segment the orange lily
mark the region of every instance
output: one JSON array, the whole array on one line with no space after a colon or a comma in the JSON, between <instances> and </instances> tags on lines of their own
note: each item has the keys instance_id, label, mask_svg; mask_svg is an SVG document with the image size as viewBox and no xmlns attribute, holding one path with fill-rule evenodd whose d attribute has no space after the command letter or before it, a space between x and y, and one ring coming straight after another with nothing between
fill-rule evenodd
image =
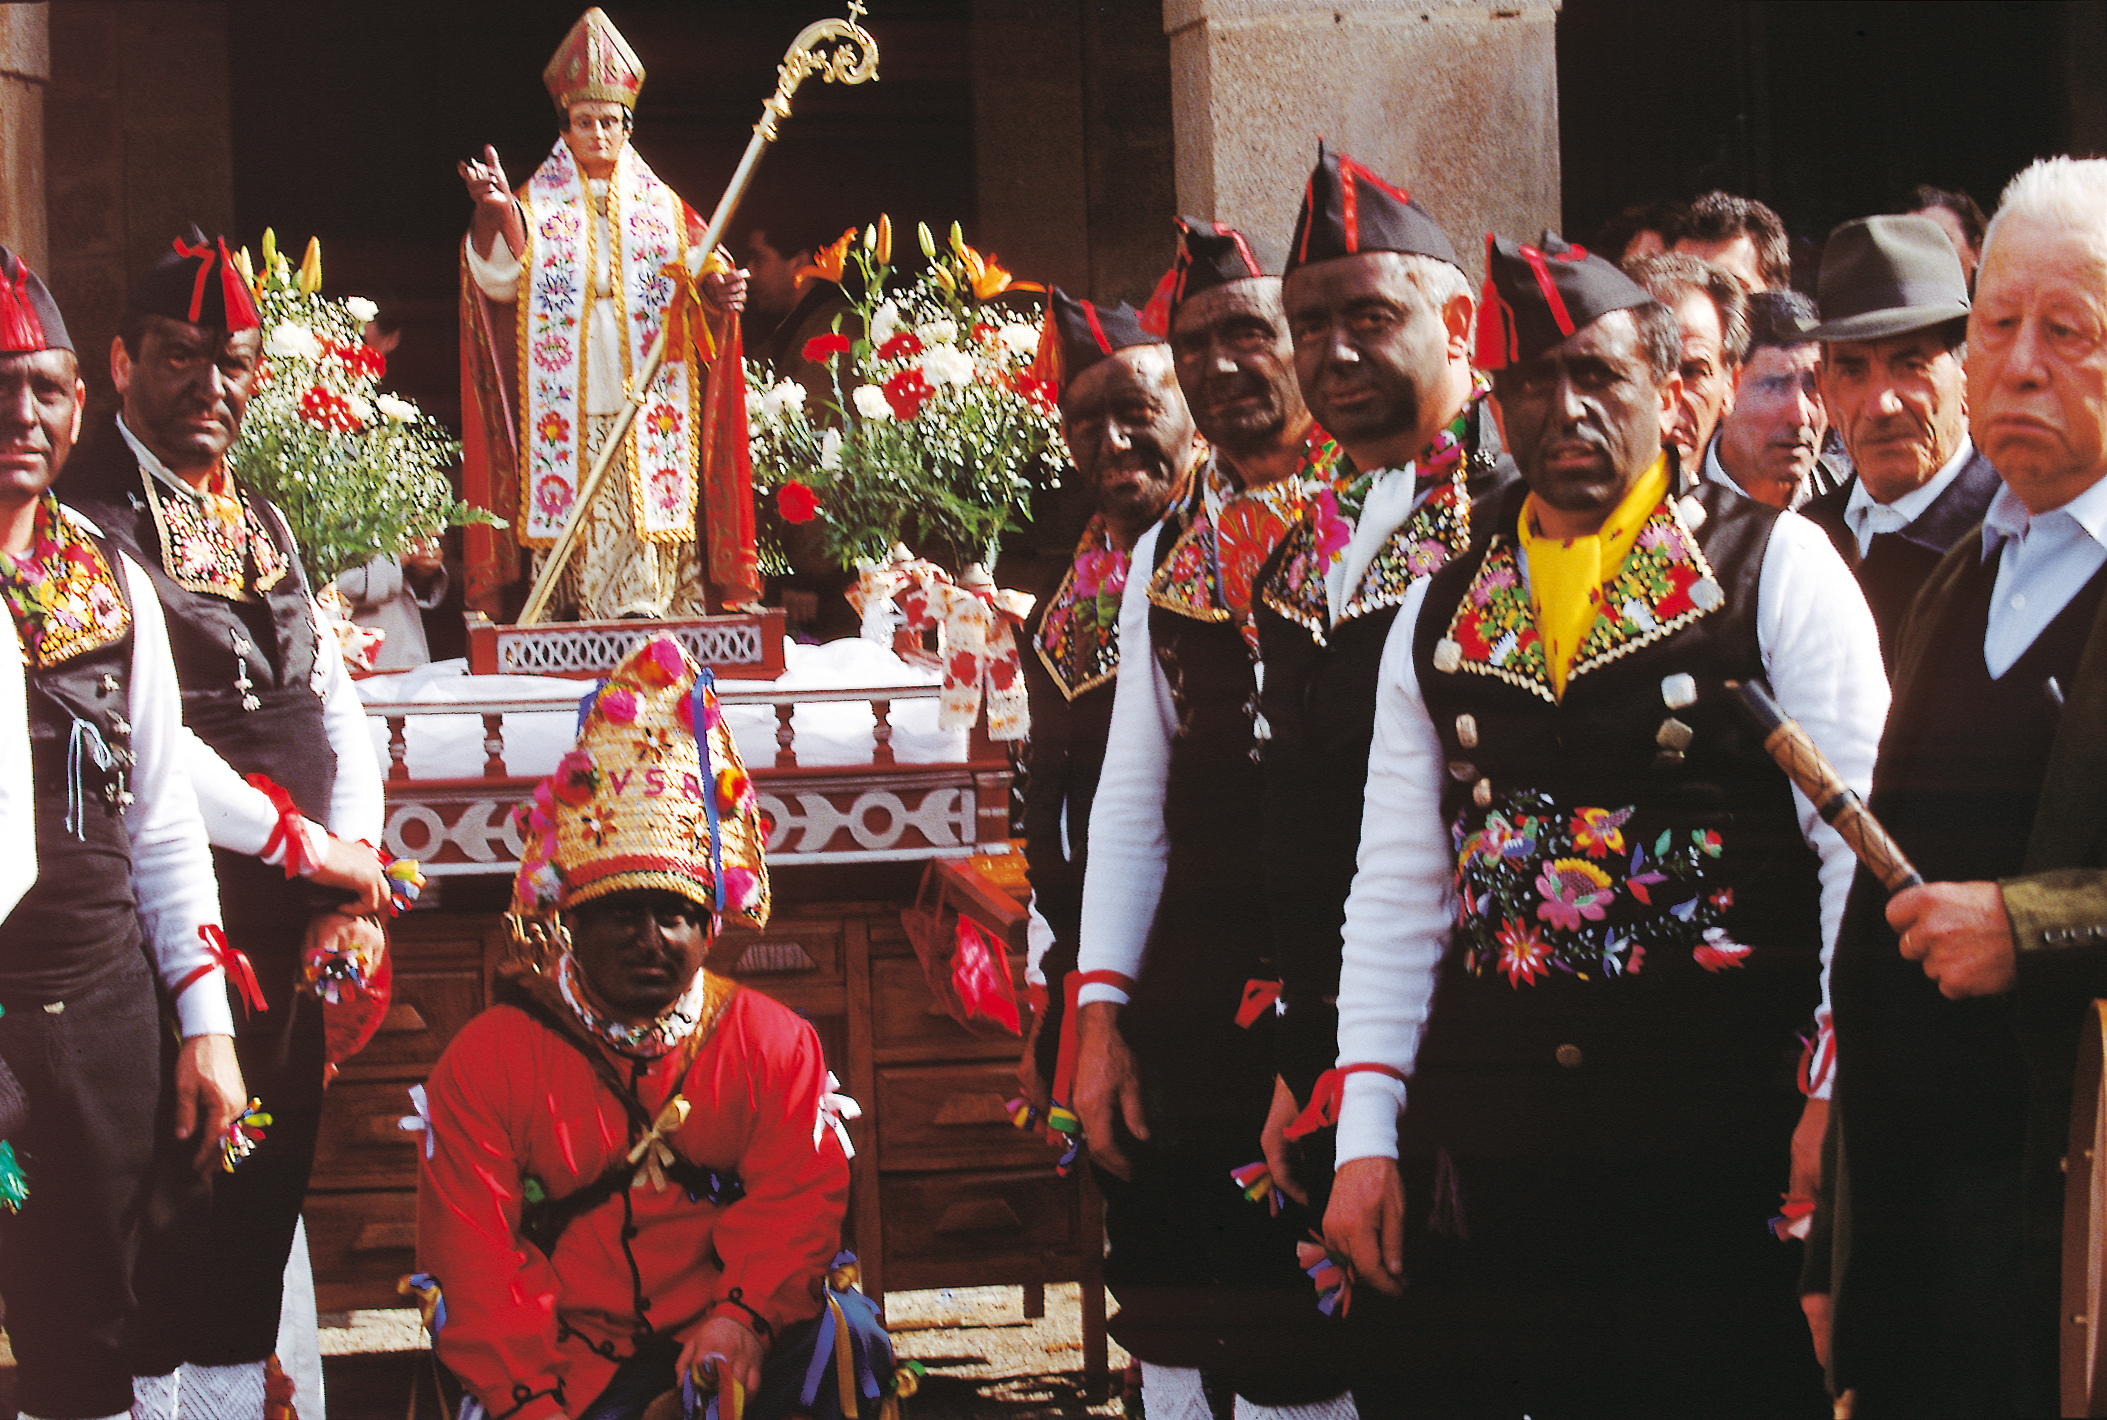
<instances>
[{"instance_id":1,"label":"orange lily","mask_svg":"<svg viewBox=\"0 0 2107 1420\"><path fill-rule=\"evenodd\" d=\"M889 266L892 246L892 232L889 215L881 213L876 225L876 239L873 254L878 264Z\"/></svg>"},{"instance_id":2,"label":"orange lily","mask_svg":"<svg viewBox=\"0 0 2107 1420\"><path fill-rule=\"evenodd\" d=\"M951 245L968 278L968 283L976 299L985 301L1006 291L1042 291L1044 287L1036 283L1016 281L999 263L999 257L992 253L985 258L964 242L958 225L954 222L951 234Z\"/></svg>"},{"instance_id":3,"label":"orange lily","mask_svg":"<svg viewBox=\"0 0 2107 1420\"><path fill-rule=\"evenodd\" d=\"M795 275L794 284L801 287L809 277L816 276L837 284L841 282L851 246L859 234L854 226L848 229L830 246L818 253L814 262L801 268Z\"/></svg>"}]
</instances>

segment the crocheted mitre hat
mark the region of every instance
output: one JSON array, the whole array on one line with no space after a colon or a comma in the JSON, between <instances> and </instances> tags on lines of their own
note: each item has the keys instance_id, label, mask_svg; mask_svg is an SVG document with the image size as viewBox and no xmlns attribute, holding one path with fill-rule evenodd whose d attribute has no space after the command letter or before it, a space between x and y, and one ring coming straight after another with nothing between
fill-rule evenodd
<instances>
[{"instance_id":1,"label":"crocheted mitre hat","mask_svg":"<svg viewBox=\"0 0 2107 1420\"><path fill-rule=\"evenodd\" d=\"M602 10L596 6L585 11L564 38L543 72L543 80L559 112L567 113L572 104L588 101L611 101L633 110L646 73L640 60Z\"/></svg>"},{"instance_id":2,"label":"crocheted mitre hat","mask_svg":"<svg viewBox=\"0 0 2107 1420\"><path fill-rule=\"evenodd\" d=\"M677 640L663 635L636 648L582 703L577 743L521 810L524 847L512 909L525 919L623 891L642 889L670 890L746 925L765 927L770 903L765 857L766 832L756 792L719 706L712 676L697 667Z\"/></svg>"}]
</instances>

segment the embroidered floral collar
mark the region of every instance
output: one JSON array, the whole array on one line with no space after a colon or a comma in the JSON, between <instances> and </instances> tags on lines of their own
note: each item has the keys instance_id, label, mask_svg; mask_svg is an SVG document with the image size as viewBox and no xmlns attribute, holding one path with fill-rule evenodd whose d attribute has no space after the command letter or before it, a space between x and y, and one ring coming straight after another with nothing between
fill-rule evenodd
<instances>
[{"instance_id":1,"label":"embroidered floral collar","mask_svg":"<svg viewBox=\"0 0 2107 1420\"><path fill-rule=\"evenodd\" d=\"M1043 616L1035 650L1062 695L1069 700L1116 677L1119 660L1117 626L1120 603L1130 570L1130 551L1116 546L1101 514L1086 526L1072 563Z\"/></svg>"},{"instance_id":2,"label":"embroidered floral collar","mask_svg":"<svg viewBox=\"0 0 2107 1420\"><path fill-rule=\"evenodd\" d=\"M24 555L0 554L0 586L15 620L27 665L45 669L119 639L130 626L130 616L112 567L99 546L63 512L48 490L36 503L31 547Z\"/></svg>"},{"instance_id":3,"label":"embroidered floral collar","mask_svg":"<svg viewBox=\"0 0 2107 1420\"><path fill-rule=\"evenodd\" d=\"M1694 536L1690 524L1701 519L1701 505L1667 496L1655 506L1619 570L1594 594L1599 612L1582 641L1567 682L1667 636L1725 605L1725 596ZM1436 672L1490 675L1556 703L1512 532L1496 533L1446 632L1433 651ZM1685 513L1686 502L1700 513Z\"/></svg>"},{"instance_id":4,"label":"embroidered floral collar","mask_svg":"<svg viewBox=\"0 0 2107 1420\"><path fill-rule=\"evenodd\" d=\"M707 973L699 970L685 994L656 1019L641 1026L629 1026L606 1015L591 1003L590 994L579 979L574 955L566 951L558 963L557 984L564 1002L585 1029L623 1054L643 1058L661 1058L699 1033L707 1035L729 997Z\"/></svg>"},{"instance_id":5,"label":"embroidered floral collar","mask_svg":"<svg viewBox=\"0 0 2107 1420\"><path fill-rule=\"evenodd\" d=\"M1218 459L1209 461L1197 498L1196 513L1149 583L1149 598L1153 605L1207 623L1235 620L1256 655L1257 639L1252 610L1257 574L1298 517L1306 499L1329 482L1340 454L1337 444L1313 426L1298 470L1288 477L1254 490L1238 489L1221 470Z\"/></svg>"},{"instance_id":6,"label":"embroidered floral collar","mask_svg":"<svg viewBox=\"0 0 2107 1420\"><path fill-rule=\"evenodd\" d=\"M1409 515L1391 532L1346 597L1337 621L1341 622L1401 603L1412 581L1432 573L1469 545L1470 503L1467 479L1474 466L1467 440L1487 388L1482 375L1474 377L1472 396L1417 460L1401 471L1429 490ZM1304 505L1302 517L1287 534L1279 568L1262 590L1261 597L1272 610L1307 630L1323 646L1330 621L1327 583L1334 568L1345 559L1374 484L1384 470L1355 474L1342 454L1337 462L1330 487L1318 490Z\"/></svg>"},{"instance_id":7,"label":"embroidered floral collar","mask_svg":"<svg viewBox=\"0 0 2107 1420\"><path fill-rule=\"evenodd\" d=\"M139 463L145 505L151 512L162 543L164 567L171 579L187 590L247 602L276 586L287 574L288 560L265 526L251 499L224 468L215 470L202 493L175 476L118 419L118 427Z\"/></svg>"}]
</instances>

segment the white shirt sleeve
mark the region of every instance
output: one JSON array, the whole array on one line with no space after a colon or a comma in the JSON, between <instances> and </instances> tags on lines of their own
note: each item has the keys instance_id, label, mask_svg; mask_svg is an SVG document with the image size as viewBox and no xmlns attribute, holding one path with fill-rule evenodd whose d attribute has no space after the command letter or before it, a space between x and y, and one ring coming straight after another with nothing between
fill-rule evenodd
<instances>
[{"instance_id":1,"label":"white shirt sleeve","mask_svg":"<svg viewBox=\"0 0 2107 1420\"><path fill-rule=\"evenodd\" d=\"M1890 700L1875 625L1858 583L1819 526L1795 513L1780 515L1768 544L1758 589L1757 626L1759 647L1775 699L1786 714L1797 721L1854 791L1863 796L1870 792L1874 763ZM1845 903L1857 866L1853 851L1796 787L1793 796L1803 837L1820 858L1821 983L1816 1060L1832 1058L1824 1047L1830 1030L1829 973ZM1830 1081L1826 1071L1812 1083L1815 1097L1828 1098Z\"/></svg>"},{"instance_id":2,"label":"white shirt sleeve","mask_svg":"<svg viewBox=\"0 0 2107 1420\"><path fill-rule=\"evenodd\" d=\"M1088 827L1090 856L1085 878L1079 937L1079 970L1111 970L1138 979L1163 886L1168 846L1162 808L1177 710L1150 638L1147 587L1155 565L1155 548L1166 524L1160 522L1142 535L1133 551L1119 615L1120 667L1103 765ZM1079 988L1078 1004L1128 999L1117 987L1092 983Z\"/></svg>"},{"instance_id":3,"label":"white shirt sleeve","mask_svg":"<svg viewBox=\"0 0 2107 1420\"><path fill-rule=\"evenodd\" d=\"M477 287L485 297L494 302L510 304L516 301L521 259L513 255L502 234L493 242L490 257L478 254L472 235L464 239L468 270Z\"/></svg>"},{"instance_id":4,"label":"white shirt sleeve","mask_svg":"<svg viewBox=\"0 0 2107 1420\"><path fill-rule=\"evenodd\" d=\"M158 596L148 576L128 557L120 557L132 606L134 624L129 699L134 764L130 784L133 800L125 815L132 856L132 883L143 926L162 982L172 992L196 969L213 964L199 928L221 923L220 904L204 826L188 773L180 694ZM182 1036L233 1035L233 1020L222 974L216 967L177 995L175 1005Z\"/></svg>"},{"instance_id":5,"label":"white shirt sleeve","mask_svg":"<svg viewBox=\"0 0 2107 1420\"><path fill-rule=\"evenodd\" d=\"M331 633L325 636L317 654L329 658L329 672L323 684L325 730L336 757L336 770L327 827L339 838L381 844L384 819L384 785L362 704Z\"/></svg>"},{"instance_id":6,"label":"white shirt sleeve","mask_svg":"<svg viewBox=\"0 0 2107 1420\"><path fill-rule=\"evenodd\" d=\"M0 646L0 919L4 919L34 883L37 875L35 806L28 730L23 652L18 634L9 616L10 641Z\"/></svg>"},{"instance_id":7,"label":"white shirt sleeve","mask_svg":"<svg viewBox=\"0 0 2107 1420\"><path fill-rule=\"evenodd\" d=\"M1441 743L1422 700L1411 649L1428 584L1424 579L1411 586L1388 633L1378 674L1376 708L1356 875L1346 904L1339 1000L1339 1064L1380 1064L1409 1075L1426 1024L1438 968L1450 937L1453 914L1453 861L1440 801L1443 778ZM1397 1155L1397 1120L1406 1096L1402 1081L1374 1072L1355 1072L1345 1079L1336 1147L1337 1163L1360 1157Z\"/></svg>"}]
</instances>

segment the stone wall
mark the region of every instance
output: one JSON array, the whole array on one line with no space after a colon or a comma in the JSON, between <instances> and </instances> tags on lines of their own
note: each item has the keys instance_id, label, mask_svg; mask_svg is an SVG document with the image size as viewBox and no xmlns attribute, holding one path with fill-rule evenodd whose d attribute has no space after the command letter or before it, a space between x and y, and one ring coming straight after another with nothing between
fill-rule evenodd
<instances>
[{"instance_id":1,"label":"stone wall","mask_svg":"<svg viewBox=\"0 0 2107 1420\"><path fill-rule=\"evenodd\" d=\"M1177 192L1180 210L1229 222L1248 232L1271 260L1283 255L1320 136L1413 193L1446 228L1475 282L1481 275L1484 232L1530 238L1560 222L1559 122L1554 37L1558 0L1163 0L1163 25L1171 40Z\"/></svg>"},{"instance_id":2,"label":"stone wall","mask_svg":"<svg viewBox=\"0 0 2107 1420\"><path fill-rule=\"evenodd\" d=\"M45 208L45 90L49 79L48 8L45 4L0 5L0 244L12 249L40 273L48 270L48 239Z\"/></svg>"}]
</instances>

